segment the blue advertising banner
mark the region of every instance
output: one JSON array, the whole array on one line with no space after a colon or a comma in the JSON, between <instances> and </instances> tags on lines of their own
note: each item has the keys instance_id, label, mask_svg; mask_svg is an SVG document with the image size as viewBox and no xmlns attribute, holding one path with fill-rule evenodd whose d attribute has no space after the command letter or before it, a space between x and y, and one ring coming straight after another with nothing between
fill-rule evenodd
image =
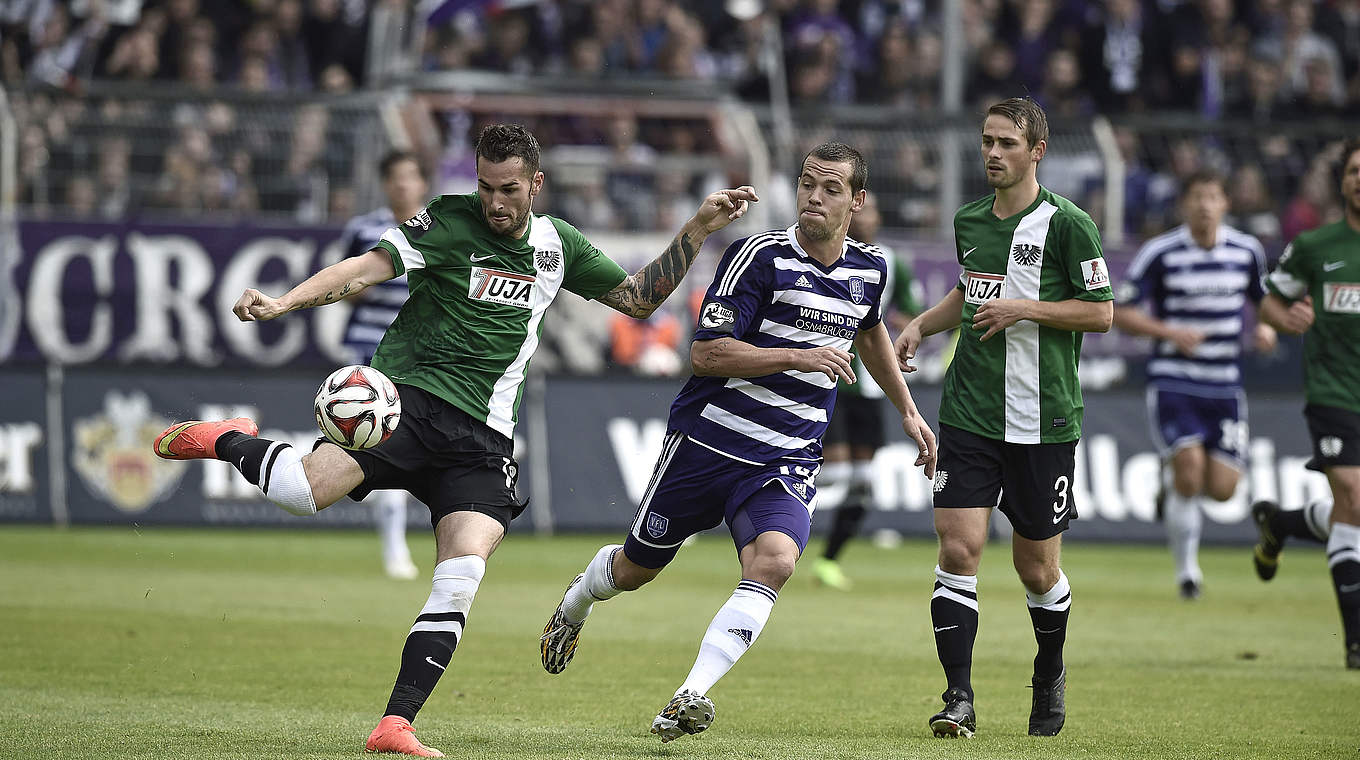
<instances>
[{"instance_id":1,"label":"blue advertising banner","mask_svg":"<svg viewBox=\"0 0 1360 760\"><path fill-rule=\"evenodd\" d=\"M0 369L0 384L5 390L5 402L0 405L0 521L52 521L52 502L46 398L47 383L42 369Z\"/></svg>"}]
</instances>

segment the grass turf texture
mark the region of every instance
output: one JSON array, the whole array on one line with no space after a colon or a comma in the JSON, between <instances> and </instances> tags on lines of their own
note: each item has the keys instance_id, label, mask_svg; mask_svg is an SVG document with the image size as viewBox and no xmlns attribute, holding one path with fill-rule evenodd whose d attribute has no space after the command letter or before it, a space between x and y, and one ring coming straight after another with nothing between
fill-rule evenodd
<instances>
[{"instance_id":1,"label":"grass turf texture","mask_svg":"<svg viewBox=\"0 0 1360 760\"><path fill-rule=\"evenodd\" d=\"M538 637L563 588L603 542L597 537L510 537L493 558L454 661L416 724L419 737L455 758L1053 758L1355 757L1360 746L1360 672L1344 670L1335 597L1319 550L1291 545L1278 578L1266 585L1253 576L1248 548L1205 550L1206 594L1197 604L1177 599L1165 549L1147 546L1073 545L1064 555L1075 598L1068 648L1068 724L1055 740L1026 737L1033 635L1006 546L992 544L984 557L980 587L982 615L974 666L980 734L972 741L934 740L925 724L943 688L927 611L935 546L915 540L894 551L853 544L844 560L857 588L847 595L813 586L807 574L791 580L758 644L712 692L719 714L710 732L662 746L647 728L689 669L704 629L739 577L729 542L708 537L689 547L652 586L597 607L573 663L561 676L548 676L539 665ZM0 755L9 758L357 758L385 703L407 629L428 593L428 583L391 581L380 574L376 538L368 533L79 529L0 527ZM433 541L421 535L413 540L427 579Z\"/></svg>"}]
</instances>

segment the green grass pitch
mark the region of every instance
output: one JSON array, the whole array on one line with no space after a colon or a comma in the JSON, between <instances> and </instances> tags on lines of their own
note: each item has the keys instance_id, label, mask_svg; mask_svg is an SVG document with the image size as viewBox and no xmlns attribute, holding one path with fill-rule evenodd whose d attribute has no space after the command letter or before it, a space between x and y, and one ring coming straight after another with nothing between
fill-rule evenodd
<instances>
[{"instance_id":1,"label":"green grass pitch","mask_svg":"<svg viewBox=\"0 0 1360 760\"><path fill-rule=\"evenodd\" d=\"M926 725L943 688L927 613L935 546L919 540L890 551L855 543L845 564L858 586L848 594L826 591L799 575L788 584L760 641L711 693L719 713L711 731L663 746L648 731L651 719L686 674L708 621L739 579L730 543L714 536L686 549L655 584L597 607L574 661L561 676L548 676L539 665L538 637L564 586L603 542L600 537L510 537L493 559L453 663L415 725L422 740L458 758L1328 758L1360 756L1360 672L1344 670L1337 609L1321 552L1291 545L1278 578L1266 585L1255 579L1244 547L1205 550L1206 596L1193 604L1175 596L1166 550L1150 546L1072 545L1064 559L1075 592L1068 656L1068 727L1054 740L1026 737L1033 635L1005 545L989 545L980 576L982 615L974 666L980 734L973 741L932 739ZM428 593L428 583L388 581L379 571L376 536L362 532L75 529L0 527L0 758L357 758L385 703L406 631ZM411 540L428 576L432 541L422 534Z\"/></svg>"}]
</instances>

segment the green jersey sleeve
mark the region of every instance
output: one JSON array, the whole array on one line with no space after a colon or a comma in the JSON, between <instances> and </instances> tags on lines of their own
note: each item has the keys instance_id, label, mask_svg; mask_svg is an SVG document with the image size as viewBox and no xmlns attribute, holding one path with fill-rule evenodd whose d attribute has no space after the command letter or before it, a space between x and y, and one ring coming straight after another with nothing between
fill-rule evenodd
<instances>
[{"instance_id":1,"label":"green jersey sleeve","mask_svg":"<svg viewBox=\"0 0 1360 760\"><path fill-rule=\"evenodd\" d=\"M456 213L458 205L467 205L467 196L438 196L418 213L385 233L375 247L385 250L392 259L396 276L427 267L438 267L446 262L454 251L452 215Z\"/></svg>"},{"instance_id":2,"label":"green jersey sleeve","mask_svg":"<svg viewBox=\"0 0 1360 760\"><path fill-rule=\"evenodd\" d=\"M1107 265L1104 259L1099 233L1092 219L1084 213L1062 213L1057 221L1058 244L1061 248L1061 260L1066 268L1067 279L1076 299L1088 301L1113 301L1114 297Z\"/></svg>"},{"instance_id":3,"label":"green jersey sleeve","mask_svg":"<svg viewBox=\"0 0 1360 760\"><path fill-rule=\"evenodd\" d=\"M1306 242L1302 235L1286 246L1274 271L1270 273L1266 280L1266 286L1268 291L1290 302L1296 301L1307 294L1311 285L1311 274L1308 261Z\"/></svg>"},{"instance_id":4,"label":"green jersey sleeve","mask_svg":"<svg viewBox=\"0 0 1360 760\"><path fill-rule=\"evenodd\" d=\"M627 277L627 273L615 262L596 248L574 226L553 217L552 222L557 228L563 244L563 250L567 268L563 282L564 288L588 300L593 300L615 288Z\"/></svg>"}]
</instances>

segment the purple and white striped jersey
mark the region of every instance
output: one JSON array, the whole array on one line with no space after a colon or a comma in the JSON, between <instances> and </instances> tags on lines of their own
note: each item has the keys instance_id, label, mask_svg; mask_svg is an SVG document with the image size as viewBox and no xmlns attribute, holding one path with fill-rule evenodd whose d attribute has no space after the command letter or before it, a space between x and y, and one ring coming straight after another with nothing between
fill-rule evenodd
<instances>
[{"instance_id":1,"label":"purple and white striped jersey","mask_svg":"<svg viewBox=\"0 0 1360 760\"><path fill-rule=\"evenodd\" d=\"M849 351L856 334L879 324L881 295L887 280L888 262L878 247L847 239L840 259L828 268L801 250L792 227L758 234L732 244L724 254L701 308L694 340L707 340L730 336L758 347L808 348L830 346ZM821 440L835 402L836 382L821 373L790 370L754 378L691 377L672 404L669 425L698 443L732 459L763 465L781 459L821 462Z\"/></svg>"},{"instance_id":2,"label":"purple and white striped jersey","mask_svg":"<svg viewBox=\"0 0 1360 760\"><path fill-rule=\"evenodd\" d=\"M363 292L352 310L343 339L344 345L354 352L353 361L368 364L387 329L393 322L409 295L408 278L403 274L390 280L370 286ZM361 256L375 247L386 231L400 223L388 207L383 207L353 218L345 226L341 238L345 257Z\"/></svg>"},{"instance_id":3,"label":"purple and white striped jersey","mask_svg":"<svg viewBox=\"0 0 1360 760\"><path fill-rule=\"evenodd\" d=\"M1170 341L1157 341L1147 364L1148 381L1159 388L1200 396L1235 397L1241 386L1240 358L1242 351L1243 309L1248 298L1257 305L1264 296L1265 259L1261 243L1252 236L1228 226L1219 226L1212 249L1201 248L1194 240L1187 226L1182 225L1148 241L1138 252L1119 290L1118 299L1122 306L1147 301L1152 315L1169 325L1201 331L1206 337L1191 356L1182 355Z\"/></svg>"}]
</instances>

